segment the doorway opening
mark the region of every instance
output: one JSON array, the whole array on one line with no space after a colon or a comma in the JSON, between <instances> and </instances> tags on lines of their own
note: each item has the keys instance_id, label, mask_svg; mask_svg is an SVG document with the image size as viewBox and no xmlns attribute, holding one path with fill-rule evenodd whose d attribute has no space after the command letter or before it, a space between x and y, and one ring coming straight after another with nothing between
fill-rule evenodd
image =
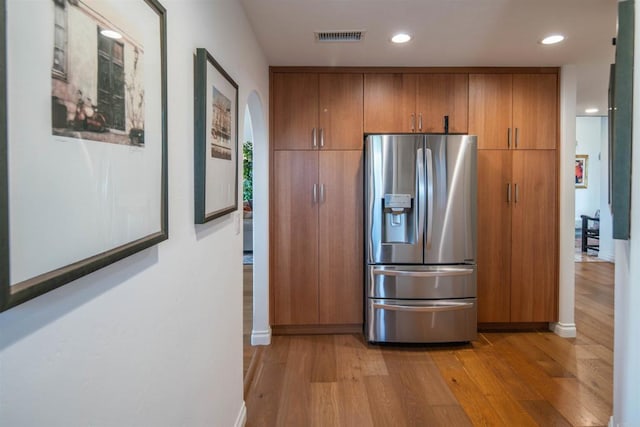
<instances>
[{"instance_id":1,"label":"doorway opening","mask_svg":"<svg viewBox=\"0 0 640 427\"><path fill-rule=\"evenodd\" d=\"M575 225L574 246L576 262L614 262L611 228L612 221L608 203L608 118L604 116L577 116L576 121L575 180Z\"/></svg>"},{"instance_id":2,"label":"doorway opening","mask_svg":"<svg viewBox=\"0 0 640 427\"><path fill-rule=\"evenodd\" d=\"M243 371L244 377L246 377L253 354L254 350L251 344L251 337L253 325L253 204L253 130L251 116L248 105L245 109L244 120L244 129L242 143L242 149L243 179L242 183L243 205Z\"/></svg>"}]
</instances>

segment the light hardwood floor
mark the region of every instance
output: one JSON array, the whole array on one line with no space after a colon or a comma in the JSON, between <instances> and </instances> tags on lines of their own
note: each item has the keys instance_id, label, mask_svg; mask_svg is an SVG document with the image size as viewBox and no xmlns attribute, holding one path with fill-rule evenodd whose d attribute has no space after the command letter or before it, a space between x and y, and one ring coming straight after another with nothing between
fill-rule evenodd
<instances>
[{"instance_id":1,"label":"light hardwood floor","mask_svg":"<svg viewBox=\"0 0 640 427\"><path fill-rule=\"evenodd\" d=\"M548 331L526 332L481 333L475 342L459 346L380 346L367 344L361 335L274 336L271 345L258 352L250 386L245 397L248 410L247 426L490 426L605 426L612 412L613 309L613 265L609 263L577 263L576 268L576 317L578 336L574 339L563 339Z\"/></svg>"},{"instance_id":2,"label":"light hardwood floor","mask_svg":"<svg viewBox=\"0 0 640 427\"><path fill-rule=\"evenodd\" d=\"M245 264L243 267L243 373L245 378L247 377L247 373L256 347L251 346L252 319L253 319L253 264Z\"/></svg>"}]
</instances>

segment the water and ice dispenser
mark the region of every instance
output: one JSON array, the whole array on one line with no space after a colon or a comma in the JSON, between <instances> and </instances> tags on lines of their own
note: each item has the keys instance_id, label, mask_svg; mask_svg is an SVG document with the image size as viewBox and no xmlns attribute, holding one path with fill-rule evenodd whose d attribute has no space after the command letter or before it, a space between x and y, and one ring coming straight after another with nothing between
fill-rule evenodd
<instances>
[{"instance_id":1,"label":"water and ice dispenser","mask_svg":"<svg viewBox=\"0 0 640 427\"><path fill-rule=\"evenodd\" d=\"M413 199L411 194L399 194L384 194L383 207L384 217L382 239L382 243L397 243L415 244L415 212L413 208Z\"/></svg>"}]
</instances>

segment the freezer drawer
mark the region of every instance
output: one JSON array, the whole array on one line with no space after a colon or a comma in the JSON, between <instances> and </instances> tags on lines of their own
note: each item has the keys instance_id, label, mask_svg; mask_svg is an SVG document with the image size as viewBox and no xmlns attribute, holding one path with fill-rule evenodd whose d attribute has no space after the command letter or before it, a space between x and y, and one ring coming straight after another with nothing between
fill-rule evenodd
<instances>
[{"instance_id":1,"label":"freezer drawer","mask_svg":"<svg viewBox=\"0 0 640 427\"><path fill-rule=\"evenodd\" d=\"M377 298L408 299L431 299L454 298L465 298L476 297L476 265L426 266L379 266L368 266L367 277L367 296Z\"/></svg>"},{"instance_id":2,"label":"freezer drawer","mask_svg":"<svg viewBox=\"0 0 640 427\"><path fill-rule=\"evenodd\" d=\"M477 310L475 297L466 299L417 301L413 300L368 299L366 312L367 318L366 330L367 340L373 342L423 343L454 342L461 342L474 340L477 336Z\"/></svg>"}]
</instances>

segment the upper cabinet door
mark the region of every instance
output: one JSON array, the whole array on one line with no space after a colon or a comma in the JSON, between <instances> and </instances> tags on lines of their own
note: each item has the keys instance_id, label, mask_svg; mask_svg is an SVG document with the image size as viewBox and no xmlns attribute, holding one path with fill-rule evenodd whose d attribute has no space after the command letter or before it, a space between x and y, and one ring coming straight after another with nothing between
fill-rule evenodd
<instances>
[{"instance_id":1,"label":"upper cabinet door","mask_svg":"<svg viewBox=\"0 0 640 427\"><path fill-rule=\"evenodd\" d=\"M522 149L556 149L558 110L558 87L556 74L521 74L513 76L513 117L514 139L515 148Z\"/></svg>"},{"instance_id":2,"label":"upper cabinet door","mask_svg":"<svg viewBox=\"0 0 640 427\"><path fill-rule=\"evenodd\" d=\"M363 76L359 74L319 74L319 125L318 144L321 149L361 149L363 145Z\"/></svg>"},{"instance_id":3,"label":"upper cabinet door","mask_svg":"<svg viewBox=\"0 0 640 427\"><path fill-rule=\"evenodd\" d=\"M276 150L285 149L311 150L317 148L319 139L318 120L318 75L313 73L272 73L272 87L274 139L273 143Z\"/></svg>"},{"instance_id":4,"label":"upper cabinet door","mask_svg":"<svg viewBox=\"0 0 640 427\"><path fill-rule=\"evenodd\" d=\"M402 133L415 132L417 128L417 119L415 115L416 75L411 74L394 73L396 74L364 74L364 133Z\"/></svg>"},{"instance_id":5,"label":"upper cabinet door","mask_svg":"<svg viewBox=\"0 0 640 427\"><path fill-rule=\"evenodd\" d=\"M512 139L511 131L512 111L512 76L508 74L470 74L469 79L469 134L478 135L478 149L510 149L509 143Z\"/></svg>"},{"instance_id":6,"label":"upper cabinet door","mask_svg":"<svg viewBox=\"0 0 640 427\"><path fill-rule=\"evenodd\" d=\"M468 127L468 74L420 74L418 78L416 102L417 126L417 131L427 133L443 133L445 129L445 116L448 116L448 133L467 133Z\"/></svg>"}]
</instances>

